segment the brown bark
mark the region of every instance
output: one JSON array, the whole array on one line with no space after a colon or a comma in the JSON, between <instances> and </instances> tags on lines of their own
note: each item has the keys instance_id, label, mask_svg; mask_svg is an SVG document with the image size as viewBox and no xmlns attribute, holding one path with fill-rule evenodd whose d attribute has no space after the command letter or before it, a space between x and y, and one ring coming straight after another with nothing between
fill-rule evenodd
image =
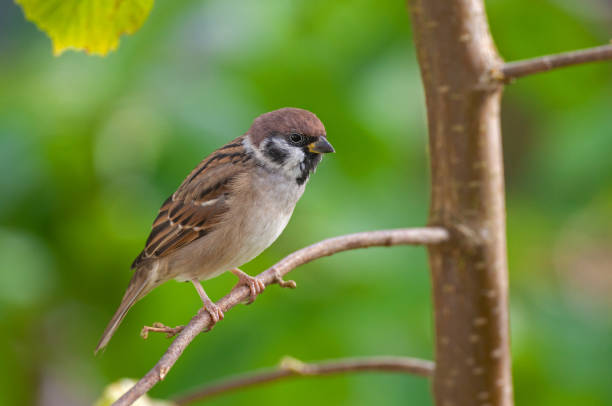
<instances>
[{"instance_id":1,"label":"brown bark","mask_svg":"<svg viewBox=\"0 0 612 406\"><path fill-rule=\"evenodd\" d=\"M414 37L425 90L428 116L431 175L432 186L429 224L450 229L453 237L447 244L428 247L432 276L436 337L436 368L433 380L433 389L436 406L486 405L491 406L508 406L513 404L510 359L507 296L507 272L503 167L500 125L500 101L503 85L491 73L500 71L503 64L492 42L482 0L414 0L409 3L414 29Z\"/></svg>"}]
</instances>

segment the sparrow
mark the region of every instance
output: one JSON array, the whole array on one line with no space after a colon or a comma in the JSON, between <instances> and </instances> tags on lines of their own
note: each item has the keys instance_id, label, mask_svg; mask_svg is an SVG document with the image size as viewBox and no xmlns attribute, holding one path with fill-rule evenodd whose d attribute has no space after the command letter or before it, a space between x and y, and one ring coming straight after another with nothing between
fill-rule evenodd
<instances>
[{"instance_id":1,"label":"sparrow","mask_svg":"<svg viewBox=\"0 0 612 406\"><path fill-rule=\"evenodd\" d=\"M119 307L106 328L96 348L96 353L106 346L130 308L153 289L171 279L192 282L203 303L203 309L209 313L214 324L224 317L222 310L210 300L200 282L230 271L239 278L239 284L246 284L249 288L252 301L265 287L262 281L243 272L238 267L252 260L275 241L287 225L297 202L303 194L307 182L322 158L322 154L336 152L327 140L325 128L315 114L299 108L283 108L262 115L256 118L247 132L218 149L203 160L185 179L179 187L161 206L143 250L132 263L133 274Z\"/></svg>"}]
</instances>

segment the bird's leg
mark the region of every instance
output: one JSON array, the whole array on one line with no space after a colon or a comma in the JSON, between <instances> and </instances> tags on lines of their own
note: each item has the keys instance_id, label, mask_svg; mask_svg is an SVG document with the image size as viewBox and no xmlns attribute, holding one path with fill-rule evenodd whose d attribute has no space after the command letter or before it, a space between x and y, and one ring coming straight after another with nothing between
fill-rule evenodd
<instances>
[{"instance_id":1,"label":"bird's leg","mask_svg":"<svg viewBox=\"0 0 612 406\"><path fill-rule=\"evenodd\" d=\"M257 278L249 275L237 268L235 268L230 271L239 278L238 284L245 284L250 290L250 299L248 303L249 304L253 302L257 296L259 294L263 292L265 288L264 282Z\"/></svg>"},{"instance_id":2,"label":"bird's leg","mask_svg":"<svg viewBox=\"0 0 612 406\"><path fill-rule=\"evenodd\" d=\"M204 305L205 310L210 314L212 321L212 325L209 327L211 328L220 320L224 319L224 313L215 303L210 300L201 284L197 279L190 280L196 289Z\"/></svg>"},{"instance_id":3,"label":"bird's leg","mask_svg":"<svg viewBox=\"0 0 612 406\"><path fill-rule=\"evenodd\" d=\"M205 310L210 314L212 320L211 329L219 320L223 320L224 314L218 306L209 299L202 286L197 279L190 280L194 285L204 305ZM156 321L152 326L144 326L141 332L142 339L147 339L149 332L156 332L165 333L168 339L178 334L183 330L185 326L170 327Z\"/></svg>"}]
</instances>

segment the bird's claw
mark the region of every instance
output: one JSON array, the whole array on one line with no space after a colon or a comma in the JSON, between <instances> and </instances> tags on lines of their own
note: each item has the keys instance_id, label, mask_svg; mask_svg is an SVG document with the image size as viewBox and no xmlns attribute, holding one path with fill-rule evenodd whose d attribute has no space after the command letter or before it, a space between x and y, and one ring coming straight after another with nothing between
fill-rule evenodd
<instances>
[{"instance_id":1,"label":"bird's claw","mask_svg":"<svg viewBox=\"0 0 612 406\"><path fill-rule=\"evenodd\" d=\"M208 303L204 303L204 307L200 311L205 311L210 315L211 319L211 324L209 328L209 331L218 322L224 319L224 313L221 308L211 301L206 302Z\"/></svg>"},{"instance_id":2,"label":"bird's claw","mask_svg":"<svg viewBox=\"0 0 612 406\"><path fill-rule=\"evenodd\" d=\"M209 330L213 328L216 323L224 318L224 314L220 307L210 300L210 299L197 279L193 279L192 282L202 301L204 306L204 307L199 310L208 312L211 318L211 322Z\"/></svg>"},{"instance_id":3,"label":"bird's claw","mask_svg":"<svg viewBox=\"0 0 612 406\"><path fill-rule=\"evenodd\" d=\"M239 279L238 285L245 285L249 288L250 292L250 298L247 304L251 304L259 294L265 290L265 283L257 277L253 277L236 268L232 271Z\"/></svg>"}]
</instances>

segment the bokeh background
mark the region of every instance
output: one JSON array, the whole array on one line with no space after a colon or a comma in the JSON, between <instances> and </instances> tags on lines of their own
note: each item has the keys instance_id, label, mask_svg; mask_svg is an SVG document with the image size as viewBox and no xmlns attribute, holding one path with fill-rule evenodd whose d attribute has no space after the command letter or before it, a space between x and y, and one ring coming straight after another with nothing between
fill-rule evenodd
<instances>
[{"instance_id":1,"label":"bokeh background","mask_svg":"<svg viewBox=\"0 0 612 406\"><path fill-rule=\"evenodd\" d=\"M141 249L159 205L206 154L246 130L255 116L286 105L310 109L320 116L338 153L323 160L285 232L271 248L243 269L253 275L292 251L326 237L358 231L425 224L429 194L424 99L404 1L380 0L210 0L158 1L143 28L131 37L124 37L118 50L104 59L71 52L55 59L48 38L24 19L20 8L5 0L0 8L0 405L90 405L106 385L123 377L140 377L154 364L169 343L161 336L139 339L140 327L159 320L171 325L186 323L201 304L191 285L169 282L134 306L105 353L95 358L92 350L121 298L130 276L129 264ZM512 345L516 401L520 405L611 405L612 393L612 64L601 63L525 78L508 87L503 100L503 125L507 183ZM165 380L150 393L163 399L223 376L277 364L284 354L307 360L363 355L394 354L431 358L433 337L429 273L424 248L396 247L349 252L317 261L291 273L299 287L294 292L272 287L250 307L238 306L209 334L198 336ZM501 55L511 60L606 43L612 36L612 0L491 0L486 2L492 30ZM217 398L208 404L325 405L432 405L428 382L418 377L378 374L292 380ZM204 284L212 298L219 298L235 284L233 275L224 275Z\"/></svg>"}]
</instances>

